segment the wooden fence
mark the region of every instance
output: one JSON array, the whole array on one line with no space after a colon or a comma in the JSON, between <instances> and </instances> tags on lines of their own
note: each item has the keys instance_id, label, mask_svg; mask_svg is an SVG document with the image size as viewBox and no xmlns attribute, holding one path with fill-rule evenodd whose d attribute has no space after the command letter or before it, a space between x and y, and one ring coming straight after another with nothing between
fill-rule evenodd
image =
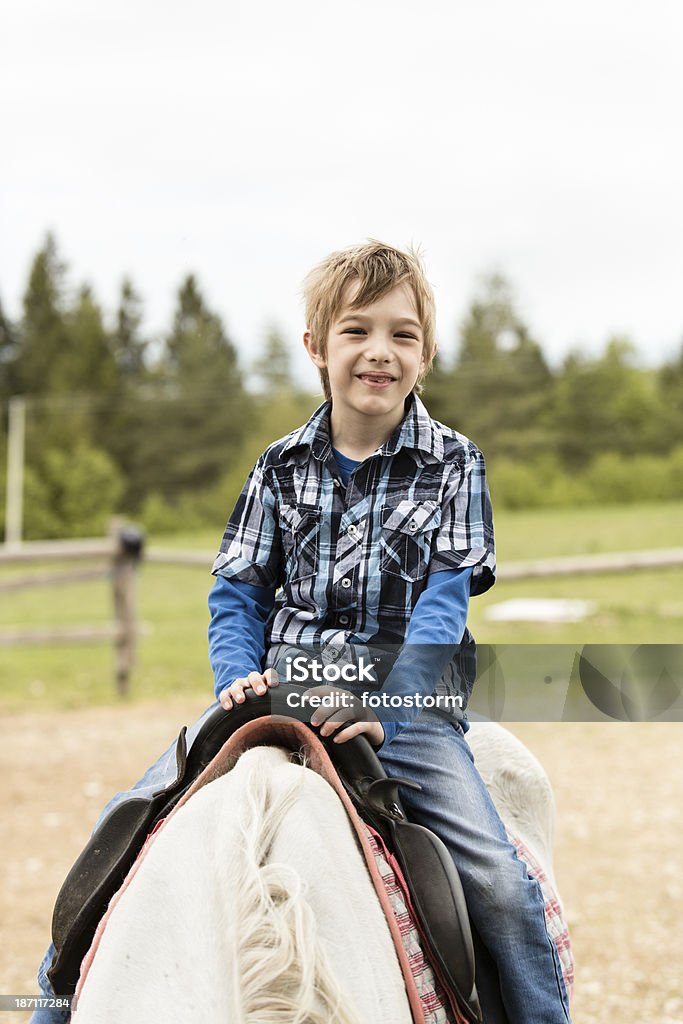
<instances>
[{"instance_id":1,"label":"wooden fence","mask_svg":"<svg viewBox=\"0 0 683 1024\"><path fill-rule=\"evenodd\" d=\"M23 576L0 579L0 594L30 587L51 586L109 577L113 586L114 622L109 624L50 627L11 628L0 630L0 646L90 642L101 640L113 640L115 651L115 680L118 693L123 697L128 691L130 676L134 665L137 639L136 578L144 547L144 532L137 527L113 523L109 538L104 539L21 543L0 547L0 565L31 565L55 562L80 563L79 567L50 572L31 573Z\"/></svg>"},{"instance_id":2,"label":"wooden fence","mask_svg":"<svg viewBox=\"0 0 683 1024\"><path fill-rule=\"evenodd\" d=\"M127 694L134 661L139 627L137 623L136 590L137 570L144 553L145 561L159 564L209 568L215 553L157 548L145 549L143 531L137 527L114 522L108 538L99 539L34 542L0 546L0 567L15 564L42 564L53 562L82 563L80 567L54 572L33 573L21 577L0 579L0 594L31 586L44 586L110 577L113 589L114 623L92 626L15 628L0 630L0 646L18 645L91 642L95 640L113 640L115 647L115 674L117 692L122 695ZM676 548L551 558L534 561L504 563L499 570L499 580L509 580L600 573L615 573L683 565L683 548Z\"/></svg>"}]
</instances>

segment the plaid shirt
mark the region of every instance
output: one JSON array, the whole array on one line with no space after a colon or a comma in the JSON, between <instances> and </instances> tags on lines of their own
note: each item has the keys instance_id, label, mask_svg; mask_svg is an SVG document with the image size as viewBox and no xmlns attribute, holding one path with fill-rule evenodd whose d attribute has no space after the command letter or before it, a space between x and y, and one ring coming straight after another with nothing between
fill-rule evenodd
<instances>
[{"instance_id":1,"label":"plaid shirt","mask_svg":"<svg viewBox=\"0 0 683 1024\"><path fill-rule=\"evenodd\" d=\"M279 588L265 634L270 664L279 645L319 650L334 658L347 645L402 645L410 617L430 572L473 566L471 594L484 593L495 581L495 564L492 516L482 453L468 438L431 418L417 395L409 396L406 415L387 441L356 469L345 488L333 457L329 429L329 401L320 406L305 425L270 445L252 470L228 523L212 573L257 586ZM461 690L464 675L468 697L473 680L474 642L467 630L461 644L460 684L446 681L446 691Z\"/></svg>"}]
</instances>

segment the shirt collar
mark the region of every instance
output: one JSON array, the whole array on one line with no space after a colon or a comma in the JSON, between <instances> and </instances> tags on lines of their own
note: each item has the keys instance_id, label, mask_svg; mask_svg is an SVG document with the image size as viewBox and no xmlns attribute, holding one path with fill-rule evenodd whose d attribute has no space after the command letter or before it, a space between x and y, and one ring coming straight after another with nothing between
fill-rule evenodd
<instances>
[{"instance_id":1,"label":"shirt collar","mask_svg":"<svg viewBox=\"0 0 683 1024\"><path fill-rule=\"evenodd\" d=\"M444 444L442 435L438 427L417 395L411 392L406 403L406 415L390 436L378 450L379 454L386 456L394 455L402 448L410 449L418 453L428 462L441 462L444 454ZM282 449L282 456L299 448L309 448L312 456L321 461L325 461L330 453L331 447L329 432L329 414L332 402L328 400L321 405L304 425L294 432Z\"/></svg>"}]
</instances>

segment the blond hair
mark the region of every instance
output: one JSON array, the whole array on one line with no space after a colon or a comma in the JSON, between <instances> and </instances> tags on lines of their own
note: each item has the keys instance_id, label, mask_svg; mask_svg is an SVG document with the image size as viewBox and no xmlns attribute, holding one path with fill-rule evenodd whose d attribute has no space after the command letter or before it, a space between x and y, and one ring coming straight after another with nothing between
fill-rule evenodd
<instances>
[{"instance_id":1,"label":"blond hair","mask_svg":"<svg viewBox=\"0 0 683 1024\"><path fill-rule=\"evenodd\" d=\"M407 283L412 289L417 313L423 332L423 354L426 366L416 383L414 391L420 394L423 381L430 368L435 350L435 303L432 289L426 278L419 252L411 248L403 251L375 239L368 239L366 243L331 253L311 270L304 280L303 292L307 330L320 355L326 357L327 338L332 320L341 308L345 288L350 282L358 281L359 289L349 308L359 309L376 301L397 286ZM319 372L326 399L332 398L327 368L320 368Z\"/></svg>"}]
</instances>

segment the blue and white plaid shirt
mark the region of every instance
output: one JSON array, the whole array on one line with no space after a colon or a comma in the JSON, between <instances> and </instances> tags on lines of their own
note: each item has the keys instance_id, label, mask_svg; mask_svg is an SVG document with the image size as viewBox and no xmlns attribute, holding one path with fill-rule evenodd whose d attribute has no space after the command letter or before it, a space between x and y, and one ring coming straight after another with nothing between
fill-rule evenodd
<instances>
[{"instance_id":1,"label":"blue and white plaid shirt","mask_svg":"<svg viewBox=\"0 0 683 1024\"><path fill-rule=\"evenodd\" d=\"M320 406L305 425L270 445L252 470L227 525L212 573L256 586L279 588L266 630L266 650L277 651L281 645L325 652L332 658L349 644L367 646L402 645L413 610L431 572L473 566L471 594L484 593L496 580L492 515L482 453L468 438L431 418L417 395L410 395L406 403L406 416L388 440L356 469L345 488L333 456L329 431L329 401ZM470 690L473 679L473 640L466 630L457 688L462 689L463 673ZM277 660L271 652L267 663Z\"/></svg>"}]
</instances>

